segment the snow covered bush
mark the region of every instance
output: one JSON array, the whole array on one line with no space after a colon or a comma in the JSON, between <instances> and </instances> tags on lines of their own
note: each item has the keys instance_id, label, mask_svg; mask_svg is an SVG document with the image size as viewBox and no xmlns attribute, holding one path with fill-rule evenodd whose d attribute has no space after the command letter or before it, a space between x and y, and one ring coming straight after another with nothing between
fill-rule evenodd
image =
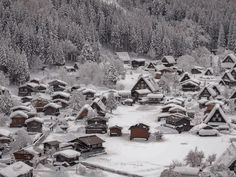
<instances>
[{"instance_id":1,"label":"snow covered bush","mask_svg":"<svg viewBox=\"0 0 236 177\"><path fill-rule=\"evenodd\" d=\"M195 58L189 55L184 55L180 57L177 59L177 67L180 69L182 69L186 72L190 72L193 67L196 66ZM189 64L186 64L187 63Z\"/></svg>"},{"instance_id":2,"label":"snow covered bush","mask_svg":"<svg viewBox=\"0 0 236 177\"><path fill-rule=\"evenodd\" d=\"M4 92L4 94L0 95L0 113L9 114L10 114L10 109L13 107L13 103L14 104L11 96L8 92Z\"/></svg>"},{"instance_id":3,"label":"snow covered bush","mask_svg":"<svg viewBox=\"0 0 236 177\"><path fill-rule=\"evenodd\" d=\"M204 157L205 157L203 151L199 151L196 146L195 150L191 150L187 155L185 158L186 164L186 165L190 165L192 167L198 167L202 165Z\"/></svg>"},{"instance_id":4,"label":"snow covered bush","mask_svg":"<svg viewBox=\"0 0 236 177\"><path fill-rule=\"evenodd\" d=\"M113 92L109 93L107 100L106 106L107 110L111 111L109 112L112 113L112 111L116 109L118 105L118 104Z\"/></svg>"},{"instance_id":5,"label":"snow covered bush","mask_svg":"<svg viewBox=\"0 0 236 177\"><path fill-rule=\"evenodd\" d=\"M71 108L76 111L79 111L86 103L85 96L80 92L75 90L75 91L72 92L69 103L70 108Z\"/></svg>"},{"instance_id":6,"label":"snow covered bush","mask_svg":"<svg viewBox=\"0 0 236 177\"><path fill-rule=\"evenodd\" d=\"M210 154L206 160L207 163L208 161L209 165L212 165L213 163L216 159L216 154L212 154L211 156Z\"/></svg>"},{"instance_id":7,"label":"snow covered bush","mask_svg":"<svg viewBox=\"0 0 236 177\"><path fill-rule=\"evenodd\" d=\"M236 174L232 171L229 170L229 168L223 165L214 165L206 169L201 173L200 173L199 177L236 177Z\"/></svg>"},{"instance_id":8,"label":"snow covered bush","mask_svg":"<svg viewBox=\"0 0 236 177\"><path fill-rule=\"evenodd\" d=\"M13 142L10 145L12 153L13 152L27 146L28 145L32 144L32 140L30 136L28 135L28 131L27 133L23 128L21 129L19 129L16 133L16 135Z\"/></svg>"},{"instance_id":9,"label":"snow covered bush","mask_svg":"<svg viewBox=\"0 0 236 177\"><path fill-rule=\"evenodd\" d=\"M170 169L167 169L165 170L161 173L160 177L182 177L182 175L178 174L180 173L174 172Z\"/></svg>"}]
</instances>

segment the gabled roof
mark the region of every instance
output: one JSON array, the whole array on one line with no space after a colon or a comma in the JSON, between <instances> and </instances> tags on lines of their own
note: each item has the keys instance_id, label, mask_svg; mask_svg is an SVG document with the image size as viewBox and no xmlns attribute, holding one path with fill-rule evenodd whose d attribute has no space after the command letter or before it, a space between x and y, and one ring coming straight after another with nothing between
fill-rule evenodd
<instances>
[{"instance_id":1,"label":"gabled roof","mask_svg":"<svg viewBox=\"0 0 236 177\"><path fill-rule=\"evenodd\" d=\"M45 108L51 107L57 109L61 108L61 106L55 103L50 103L46 105L43 107Z\"/></svg>"},{"instance_id":2,"label":"gabled roof","mask_svg":"<svg viewBox=\"0 0 236 177\"><path fill-rule=\"evenodd\" d=\"M24 163L25 162L17 161L19 162L15 162L15 163L8 166L0 170L0 174L5 177L17 177L28 173L34 168L30 166Z\"/></svg>"},{"instance_id":3,"label":"gabled roof","mask_svg":"<svg viewBox=\"0 0 236 177\"><path fill-rule=\"evenodd\" d=\"M213 74L213 69L211 68L207 68L207 69L204 74L204 75L208 75L207 74L209 71L212 76Z\"/></svg>"},{"instance_id":4,"label":"gabled roof","mask_svg":"<svg viewBox=\"0 0 236 177\"><path fill-rule=\"evenodd\" d=\"M210 121L212 117L215 113L216 111L220 111L219 112L224 120L225 120L225 122L229 124L230 123L230 119L229 121L225 115L224 111L222 109L219 104L216 104L212 110L207 116L204 121L205 124L206 122L206 124Z\"/></svg>"},{"instance_id":5,"label":"gabled roof","mask_svg":"<svg viewBox=\"0 0 236 177\"><path fill-rule=\"evenodd\" d=\"M144 80L144 81L148 86L151 92L155 92L159 90L159 89L158 85L154 79L151 75L144 75L146 76L141 76L136 83L133 88L135 87L138 82L142 79Z\"/></svg>"},{"instance_id":6,"label":"gabled roof","mask_svg":"<svg viewBox=\"0 0 236 177\"><path fill-rule=\"evenodd\" d=\"M44 121L42 118L36 117L32 117L34 118L27 119L25 122L26 124L33 121L41 123L45 122Z\"/></svg>"},{"instance_id":7,"label":"gabled roof","mask_svg":"<svg viewBox=\"0 0 236 177\"><path fill-rule=\"evenodd\" d=\"M216 90L214 90L209 86L205 86L199 93L200 96L206 89L212 97L214 97L218 94L214 91Z\"/></svg>"},{"instance_id":8,"label":"gabled roof","mask_svg":"<svg viewBox=\"0 0 236 177\"><path fill-rule=\"evenodd\" d=\"M162 63L164 58L165 59L166 59L169 64L175 64L176 62L173 56L164 56L162 59Z\"/></svg>"},{"instance_id":9,"label":"gabled roof","mask_svg":"<svg viewBox=\"0 0 236 177\"><path fill-rule=\"evenodd\" d=\"M78 141L80 141L84 143L85 143L85 144L90 146L91 145L102 144L100 143L106 142L97 136L95 135L91 135L89 136L85 136L77 138L80 140Z\"/></svg>"},{"instance_id":10,"label":"gabled roof","mask_svg":"<svg viewBox=\"0 0 236 177\"><path fill-rule=\"evenodd\" d=\"M225 75L228 76L230 82L231 81L235 81L235 80L230 71L226 71L222 77L222 80ZM225 80L225 79L224 78L224 80Z\"/></svg>"},{"instance_id":11,"label":"gabled roof","mask_svg":"<svg viewBox=\"0 0 236 177\"><path fill-rule=\"evenodd\" d=\"M228 58L226 57L230 57L233 61L235 64L236 62L236 57L232 52L231 54L227 54L224 58L222 62L223 63L225 63L225 60Z\"/></svg>"},{"instance_id":12,"label":"gabled roof","mask_svg":"<svg viewBox=\"0 0 236 177\"><path fill-rule=\"evenodd\" d=\"M216 164L222 164L226 166L226 167L230 167L235 160L236 162L236 142L232 142L230 145L224 152L216 161Z\"/></svg>"},{"instance_id":13,"label":"gabled roof","mask_svg":"<svg viewBox=\"0 0 236 177\"><path fill-rule=\"evenodd\" d=\"M71 149L68 149L64 150L54 153L53 156L61 155L68 158L75 158L79 156L80 156L81 153L75 150Z\"/></svg>"},{"instance_id":14,"label":"gabled roof","mask_svg":"<svg viewBox=\"0 0 236 177\"><path fill-rule=\"evenodd\" d=\"M27 119L28 117L28 116L25 112L21 111L14 111L16 112L12 112L10 115L11 120L13 118L22 117Z\"/></svg>"},{"instance_id":15,"label":"gabled roof","mask_svg":"<svg viewBox=\"0 0 236 177\"><path fill-rule=\"evenodd\" d=\"M235 89L230 97L230 99L235 99L236 97L236 91Z\"/></svg>"},{"instance_id":16,"label":"gabled roof","mask_svg":"<svg viewBox=\"0 0 236 177\"><path fill-rule=\"evenodd\" d=\"M199 86L200 84L200 82L198 80L194 79L189 79L184 81L180 84L182 85L186 85L191 84L192 85Z\"/></svg>"},{"instance_id":17,"label":"gabled roof","mask_svg":"<svg viewBox=\"0 0 236 177\"><path fill-rule=\"evenodd\" d=\"M98 98L94 99L94 100L91 105L92 107L93 104L97 104L100 108L101 109L104 111L106 111L106 107L102 101L102 99L101 98Z\"/></svg>"},{"instance_id":18,"label":"gabled roof","mask_svg":"<svg viewBox=\"0 0 236 177\"><path fill-rule=\"evenodd\" d=\"M145 124L141 123L134 125L129 128L129 130L133 128L141 128L149 130L149 126Z\"/></svg>"},{"instance_id":19,"label":"gabled roof","mask_svg":"<svg viewBox=\"0 0 236 177\"><path fill-rule=\"evenodd\" d=\"M131 60L129 55L128 52L116 52L116 53L118 56L120 60L125 61L130 61Z\"/></svg>"},{"instance_id":20,"label":"gabled roof","mask_svg":"<svg viewBox=\"0 0 236 177\"><path fill-rule=\"evenodd\" d=\"M61 96L65 98L69 98L70 96L70 94L66 92L58 91L59 92L54 92L52 95L52 97L59 96Z\"/></svg>"},{"instance_id":21,"label":"gabled roof","mask_svg":"<svg viewBox=\"0 0 236 177\"><path fill-rule=\"evenodd\" d=\"M183 73L179 80L179 82L183 82L184 77L187 76L189 77L189 80L191 78L188 72L184 72L186 73Z\"/></svg>"},{"instance_id":22,"label":"gabled roof","mask_svg":"<svg viewBox=\"0 0 236 177\"><path fill-rule=\"evenodd\" d=\"M60 85L65 86L68 84L66 82L56 79L51 81L48 83L48 84L52 86L53 85Z\"/></svg>"}]
</instances>

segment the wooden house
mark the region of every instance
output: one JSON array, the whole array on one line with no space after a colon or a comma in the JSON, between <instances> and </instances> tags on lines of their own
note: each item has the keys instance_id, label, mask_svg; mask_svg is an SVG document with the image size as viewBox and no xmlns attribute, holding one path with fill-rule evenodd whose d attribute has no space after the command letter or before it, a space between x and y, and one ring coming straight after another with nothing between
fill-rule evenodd
<instances>
[{"instance_id":1,"label":"wooden house","mask_svg":"<svg viewBox=\"0 0 236 177\"><path fill-rule=\"evenodd\" d=\"M211 112L217 103L218 104L222 107L224 104L222 101L217 100L213 100L209 101L205 103L206 109L204 113L207 114Z\"/></svg>"},{"instance_id":2,"label":"wooden house","mask_svg":"<svg viewBox=\"0 0 236 177\"><path fill-rule=\"evenodd\" d=\"M217 95L221 95L221 93L222 95L221 90L218 85L212 85L212 89L216 92Z\"/></svg>"},{"instance_id":3,"label":"wooden house","mask_svg":"<svg viewBox=\"0 0 236 177\"><path fill-rule=\"evenodd\" d=\"M232 85L232 87L236 86L236 81L234 77L231 73L230 71L227 71L223 74L222 79L222 84L223 82L226 86L227 85L231 87Z\"/></svg>"},{"instance_id":4,"label":"wooden house","mask_svg":"<svg viewBox=\"0 0 236 177\"><path fill-rule=\"evenodd\" d=\"M132 69L133 68L135 69L142 66L145 66L145 59L133 59L131 62Z\"/></svg>"},{"instance_id":5,"label":"wooden house","mask_svg":"<svg viewBox=\"0 0 236 177\"><path fill-rule=\"evenodd\" d=\"M19 106L15 106L11 108L11 112L19 111L23 111L23 112L27 113L31 111L31 108L27 106L21 105L17 105Z\"/></svg>"},{"instance_id":6,"label":"wooden house","mask_svg":"<svg viewBox=\"0 0 236 177\"><path fill-rule=\"evenodd\" d=\"M41 118L35 117L33 118L27 119L25 122L27 127L27 131L29 132L33 132L42 133L43 121L43 119Z\"/></svg>"},{"instance_id":7,"label":"wooden house","mask_svg":"<svg viewBox=\"0 0 236 177\"><path fill-rule=\"evenodd\" d=\"M159 90L159 86L158 85L152 76L148 75L146 76L141 76L131 90L131 94L133 98L134 97L137 101L139 95L137 95L137 91L139 90L143 90L147 89L151 92L149 93L155 93Z\"/></svg>"},{"instance_id":8,"label":"wooden house","mask_svg":"<svg viewBox=\"0 0 236 177\"><path fill-rule=\"evenodd\" d=\"M53 80L49 82L48 85L54 89L52 90L56 92L59 91L64 91L66 86L67 86L67 83L63 81L59 80Z\"/></svg>"},{"instance_id":9,"label":"wooden house","mask_svg":"<svg viewBox=\"0 0 236 177\"><path fill-rule=\"evenodd\" d=\"M223 59L221 64L222 68L227 69L229 69L233 67L236 62L236 56L233 54L227 54Z\"/></svg>"},{"instance_id":10,"label":"wooden house","mask_svg":"<svg viewBox=\"0 0 236 177\"><path fill-rule=\"evenodd\" d=\"M183 107L179 105L174 105L176 106L173 106L169 109L169 113L175 114L173 113L179 113L185 115L186 115L187 111L186 108Z\"/></svg>"},{"instance_id":11,"label":"wooden house","mask_svg":"<svg viewBox=\"0 0 236 177\"><path fill-rule=\"evenodd\" d=\"M184 81L181 83L181 87L182 91L187 92L192 92L199 91L200 89L200 82L196 80L191 79L187 79L189 80Z\"/></svg>"},{"instance_id":12,"label":"wooden house","mask_svg":"<svg viewBox=\"0 0 236 177\"><path fill-rule=\"evenodd\" d=\"M166 67L171 67L175 65L176 63L176 61L173 56L164 56L161 60L162 64Z\"/></svg>"},{"instance_id":13,"label":"wooden house","mask_svg":"<svg viewBox=\"0 0 236 177\"><path fill-rule=\"evenodd\" d=\"M129 106L133 106L134 102L134 100L132 99L126 99L122 101L121 104Z\"/></svg>"},{"instance_id":14,"label":"wooden house","mask_svg":"<svg viewBox=\"0 0 236 177\"><path fill-rule=\"evenodd\" d=\"M58 115L60 114L60 110L61 106L55 103L50 103L46 105L45 104L43 111L45 115L59 116Z\"/></svg>"},{"instance_id":15,"label":"wooden house","mask_svg":"<svg viewBox=\"0 0 236 177\"><path fill-rule=\"evenodd\" d=\"M12 141L11 132L10 131L6 129L0 128L0 144L4 145L2 144L8 144Z\"/></svg>"},{"instance_id":16,"label":"wooden house","mask_svg":"<svg viewBox=\"0 0 236 177\"><path fill-rule=\"evenodd\" d=\"M213 90L211 86L205 86L200 92L198 96L199 100L200 99L204 98L208 100L211 98L215 98L217 96L217 92L216 94L215 90Z\"/></svg>"},{"instance_id":17,"label":"wooden house","mask_svg":"<svg viewBox=\"0 0 236 177\"><path fill-rule=\"evenodd\" d=\"M146 66L145 70L150 71L155 71L156 73L157 69L154 63L152 62L151 62Z\"/></svg>"},{"instance_id":18,"label":"wooden house","mask_svg":"<svg viewBox=\"0 0 236 177\"><path fill-rule=\"evenodd\" d=\"M131 60L130 56L129 56L128 52L116 52L117 57L118 55L119 60L123 62L125 64L130 64Z\"/></svg>"},{"instance_id":19,"label":"wooden house","mask_svg":"<svg viewBox=\"0 0 236 177\"><path fill-rule=\"evenodd\" d=\"M43 147L44 153L50 153L51 151L54 152L59 150L60 149L60 145L62 142L61 140L49 137L50 138L46 138L43 142L42 145L43 143Z\"/></svg>"},{"instance_id":20,"label":"wooden house","mask_svg":"<svg viewBox=\"0 0 236 177\"><path fill-rule=\"evenodd\" d=\"M201 67L195 66L195 67L191 69L191 73L194 74L202 74L203 70L203 68Z\"/></svg>"},{"instance_id":21,"label":"wooden house","mask_svg":"<svg viewBox=\"0 0 236 177\"><path fill-rule=\"evenodd\" d=\"M33 78L29 80L29 82L37 84L40 84L40 80L37 78Z\"/></svg>"},{"instance_id":22,"label":"wooden house","mask_svg":"<svg viewBox=\"0 0 236 177\"><path fill-rule=\"evenodd\" d=\"M28 146L28 147L23 148L13 153L14 157L16 161L22 161L26 163L27 164L32 166L33 165L33 161L31 161L35 158L37 158L41 156L42 154L38 148L36 150L36 148L32 146Z\"/></svg>"},{"instance_id":23,"label":"wooden house","mask_svg":"<svg viewBox=\"0 0 236 177\"><path fill-rule=\"evenodd\" d=\"M214 74L213 69L211 68L207 68L207 69L204 74L206 76L213 76Z\"/></svg>"},{"instance_id":24,"label":"wooden house","mask_svg":"<svg viewBox=\"0 0 236 177\"><path fill-rule=\"evenodd\" d=\"M149 105L150 104L159 104L164 100L165 96L163 94L159 93L151 93L147 95Z\"/></svg>"},{"instance_id":25,"label":"wooden house","mask_svg":"<svg viewBox=\"0 0 236 177\"><path fill-rule=\"evenodd\" d=\"M40 96L32 100L32 104L38 113L39 112L43 112L44 108L48 103L49 105L50 98L42 96Z\"/></svg>"},{"instance_id":26,"label":"wooden house","mask_svg":"<svg viewBox=\"0 0 236 177\"><path fill-rule=\"evenodd\" d=\"M191 79L191 78L188 72L187 72L183 73L183 74L179 80L180 84L181 83L185 81Z\"/></svg>"},{"instance_id":27,"label":"wooden house","mask_svg":"<svg viewBox=\"0 0 236 177\"><path fill-rule=\"evenodd\" d=\"M4 95L5 94L10 95L10 92L6 87L0 86L0 95Z\"/></svg>"},{"instance_id":28,"label":"wooden house","mask_svg":"<svg viewBox=\"0 0 236 177\"><path fill-rule=\"evenodd\" d=\"M81 153L75 150L71 149L66 149L61 151L60 151L53 154L53 156L55 159L54 163L55 162L59 162L60 163L65 162L71 166L72 166L78 163L79 162L79 158L81 154Z\"/></svg>"},{"instance_id":29,"label":"wooden house","mask_svg":"<svg viewBox=\"0 0 236 177\"><path fill-rule=\"evenodd\" d=\"M27 84L21 86L19 86L18 91L18 96L31 96L32 94L35 90L35 88L33 88Z\"/></svg>"},{"instance_id":30,"label":"wooden house","mask_svg":"<svg viewBox=\"0 0 236 177\"><path fill-rule=\"evenodd\" d=\"M130 132L130 140L134 139L135 138L143 138L147 140L149 139L150 134L149 130L149 126L148 126L144 124L140 123L135 125L134 125L129 128Z\"/></svg>"},{"instance_id":31,"label":"wooden house","mask_svg":"<svg viewBox=\"0 0 236 177\"><path fill-rule=\"evenodd\" d=\"M37 91L37 92L41 93L45 93L48 87L48 86L44 84L40 84L36 87Z\"/></svg>"},{"instance_id":32,"label":"wooden house","mask_svg":"<svg viewBox=\"0 0 236 177\"><path fill-rule=\"evenodd\" d=\"M85 97L86 100L89 100L94 99L96 92L95 90L91 89L86 89L82 91L82 93Z\"/></svg>"},{"instance_id":33,"label":"wooden house","mask_svg":"<svg viewBox=\"0 0 236 177\"><path fill-rule=\"evenodd\" d=\"M16 162L12 164L7 166L7 167L0 169L0 177L33 177L33 167L30 166L24 163L24 162L19 161L17 162Z\"/></svg>"},{"instance_id":34,"label":"wooden house","mask_svg":"<svg viewBox=\"0 0 236 177\"><path fill-rule=\"evenodd\" d=\"M10 122L10 127L21 127L25 126L25 122L28 118L28 116L25 112L21 111L14 111L16 112L12 112L10 115L11 123Z\"/></svg>"},{"instance_id":35,"label":"wooden house","mask_svg":"<svg viewBox=\"0 0 236 177\"><path fill-rule=\"evenodd\" d=\"M230 122L225 115L224 111L222 109L219 104L216 104L212 110L206 117L204 120L204 124L205 123L214 127L216 127L222 125L230 125Z\"/></svg>"},{"instance_id":36,"label":"wooden house","mask_svg":"<svg viewBox=\"0 0 236 177\"><path fill-rule=\"evenodd\" d=\"M229 99L233 100L236 99L236 91L235 89Z\"/></svg>"},{"instance_id":37,"label":"wooden house","mask_svg":"<svg viewBox=\"0 0 236 177\"><path fill-rule=\"evenodd\" d=\"M106 115L106 107L102 101L101 98L97 98L95 99L94 99L91 105L91 107L95 110L97 110L95 111L99 114L97 115L104 116Z\"/></svg>"},{"instance_id":38,"label":"wooden house","mask_svg":"<svg viewBox=\"0 0 236 177\"><path fill-rule=\"evenodd\" d=\"M167 117L166 120L166 126L177 130L180 133L185 131L189 131L192 128L190 120L187 116L179 113L174 113L176 114L171 114L171 116Z\"/></svg>"},{"instance_id":39,"label":"wooden house","mask_svg":"<svg viewBox=\"0 0 236 177\"><path fill-rule=\"evenodd\" d=\"M58 92L54 92L52 95L52 100L61 99L68 101L69 101L70 97L70 94L65 92L60 91Z\"/></svg>"},{"instance_id":40,"label":"wooden house","mask_svg":"<svg viewBox=\"0 0 236 177\"><path fill-rule=\"evenodd\" d=\"M231 171L235 173L236 173L236 143L234 140L229 146L216 161L215 163L218 164L224 165L226 167Z\"/></svg>"},{"instance_id":41,"label":"wooden house","mask_svg":"<svg viewBox=\"0 0 236 177\"><path fill-rule=\"evenodd\" d=\"M97 154L100 154L105 153L105 148L103 147L103 143L106 142L97 136L95 135L92 135L88 136L83 136L75 139L69 142L75 143L74 144L74 149L82 153L80 154L85 157L93 156Z\"/></svg>"},{"instance_id":42,"label":"wooden house","mask_svg":"<svg viewBox=\"0 0 236 177\"><path fill-rule=\"evenodd\" d=\"M109 130L110 136L122 136L122 127L115 125L117 126L113 126L109 128Z\"/></svg>"},{"instance_id":43,"label":"wooden house","mask_svg":"<svg viewBox=\"0 0 236 177\"><path fill-rule=\"evenodd\" d=\"M100 117L93 117L95 118L91 118L87 119L87 124L85 128L86 135L87 134L96 133L102 134L107 133L107 122L108 120L104 118Z\"/></svg>"},{"instance_id":44,"label":"wooden house","mask_svg":"<svg viewBox=\"0 0 236 177\"><path fill-rule=\"evenodd\" d=\"M96 113L92 107L88 104L87 104L83 106L80 110L76 118L78 120L86 118L90 118L96 116Z\"/></svg>"}]
</instances>

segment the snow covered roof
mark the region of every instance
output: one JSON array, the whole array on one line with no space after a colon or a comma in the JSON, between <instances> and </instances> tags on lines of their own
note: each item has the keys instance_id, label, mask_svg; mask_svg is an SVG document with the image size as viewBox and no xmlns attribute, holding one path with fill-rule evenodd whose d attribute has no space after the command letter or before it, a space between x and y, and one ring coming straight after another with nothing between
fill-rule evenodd
<instances>
[{"instance_id":1,"label":"snow covered roof","mask_svg":"<svg viewBox=\"0 0 236 177\"><path fill-rule=\"evenodd\" d=\"M78 117L83 111L87 110L88 112L88 117L95 116L96 116L96 113L93 109L89 104L85 104L80 110L78 114Z\"/></svg>"},{"instance_id":2,"label":"snow covered roof","mask_svg":"<svg viewBox=\"0 0 236 177\"><path fill-rule=\"evenodd\" d=\"M148 89L141 89L139 90L135 90L135 92L137 92L139 94L148 94L152 92Z\"/></svg>"},{"instance_id":3,"label":"snow covered roof","mask_svg":"<svg viewBox=\"0 0 236 177\"><path fill-rule=\"evenodd\" d=\"M198 80L194 79L190 79L186 80L180 84L182 85L193 84L191 85L199 86L200 84L200 82Z\"/></svg>"},{"instance_id":4,"label":"snow covered roof","mask_svg":"<svg viewBox=\"0 0 236 177\"><path fill-rule=\"evenodd\" d=\"M215 96L218 94L215 92L216 91L211 88L213 87L207 86L203 88L202 89L199 93L200 96L205 90L206 88L207 90L213 98Z\"/></svg>"},{"instance_id":5,"label":"snow covered roof","mask_svg":"<svg viewBox=\"0 0 236 177\"><path fill-rule=\"evenodd\" d=\"M189 76L190 79L190 76L188 72L184 72L186 73L183 73L179 80L179 82L183 82L181 81L183 80L185 76Z\"/></svg>"},{"instance_id":6,"label":"snow covered roof","mask_svg":"<svg viewBox=\"0 0 236 177\"><path fill-rule=\"evenodd\" d=\"M11 108L11 112L12 110L13 112L17 110L22 110L23 111L30 112L31 110L32 109L28 107L23 105L18 105L20 106L15 106Z\"/></svg>"},{"instance_id":7,"label":"snow covered roof","mask_svg":"<svg viewBox=\"0 0 236 177\"><path fill-rule=\"evenodd\" d=\"M236 62L236 56L232 53L228 54L224 57L224 58L222 62L223 63L225 63L225 60L228 58L226 57L230 57L233 61L235 64Z\"/></svg>"},{"instance_id":8,"label":"snow covered roof","mask_svg":"<svg viewBox=\"0 0 236 177\"><path fill-rule=\"evenodd\" d=\"M116 52L116 53L118 56L120 60L125 61L130 61L131 60L129 55L128 52Z\"/></svg>"},{"instance_id":9,"label":"snow covered roof","mask_svg":"<svg viewBox=\"0 0 236 177\"><path fill-rule=\"evenodd\" d=\"M136 58L132 60L134 61L141 62L145 62L147 60L143 58Z\"/></svg>"},{"instance_id":10,"label":"snow covered roof","mask_svg":"<svg viewBox=\"0 0 236 177\"><path fill-rule=\"evenodd\" d=\"M56 79L51 81L47 84L52 85L56 85L54 84L62 85L66 86L68 84L66 82Z\"/></svg>"},{"instance_id":11,"label":"snow covered roof","mask_svg":"<svg viewBox=\"0 0 236 177\"><path fill-rule=\"evenodd\" d=\"M57 109L61 108L61 106L55 103L50 103L46 105L45 104L44 108L51 107Z\"/></svg>"},{"instance_id":12,"label":"snow covered roof","mask_svg":"<svg viewBox=\"0 0 236 177\"><path fill-rule=\"evenodd\" d=\"M79 137L79 140L87 145L93 145L100 144L104 142L106 142L97 136L95 135L89 135L91 136L87 136Z\"/></svg>"},{"instance_id":13,"label":"snow covered roof","mask_svg":"<svg viewBox=\"0 0 236 177\"><path fill-rule=\"evenodd\" d=\"M204 74L205 75L208 73L206 72L211 72L209 73L213 74L213 69L211 68L207 68L207 69Z\"/></svg>"},{"instance_id":14,"label":"snow covered roof","mask_svg":"<svg viewBox=\"0 0 236 177\"><path fill-rule=\"evenodd\" d=\"M207 116L204 121L206 124L210 121L215 112L218 110L222 116L225 121L225 122L229 124L230 123L230 119L229 121L225 114L223 110L222 109L219 104L216 104L209 114Z\"/></svg>"},{"instance_id":15,"label":"snow covered roof","mask_svg":"<svg viewBox=\"0 0 236 177\"><path fill-rule=\"evenodd\" d=\"M160 94L158 94L151 93L146 96L149 98L153 98L160 99L164 97L164 95L159 93Z\"/></svg>"},{"instance_id":16,"label":"snow covered roof","mask_svg":"<svg viewBox=\"0 0 236 177\"><path fill-rule=\"evenodd\" d=\"M165 58L169 64L175 64L176 62L173 56L165 56L161 59L163 60Z\"/></svg>"},{"instance_id":17,"label":"snow covered roof","mask_svg":"<svg viewBox=\"0 0 236 177\"><path fill-rule=\"evenodd\" d=\"M208 101L206 104L205 102L206 105L215 104L224 105L224 103L222 101L218 100L212 100Z\"/></svg>"},{"instance_id":18,"label":"snow covered roof","mask_svg":"<svg viewBox=\"0 0 236 177\"><path fill-rule=\"evenodd\" d=\"M21 161L17 161L19 162L15 162L15 163L8 166L0 170L0 174L5 177L17 177L28 173L34 168L30 166Z\"/></svg>"},{"instance_id":19,"label":"snow covered roof","mask_svg":"<svg viewBox=\"0 0 236 177\"><path fill-rule=\"evenodd\" d=\"M141 75L136 83L133 88L135 87L138 82L142 79L148 86L151 92L154 92L158 91L159 88L158 85L153 77L154 76L148 75Z\"/></svg>"},{"instance_id":20,"label":"snow covered roof","mask_svg":"<svg viewBox=\"0 0 236 177\"><path fill-rule=\"evenodd\" d=\"M41 123L43 123L45 121L41 118L37 117L33 117L33 118L28 119L24 122L26 123L34 121Z\"/></svg>"},{"instance_id":21,"label":"snow covered roof","mask_svg":"<svg viewBox=\"0 0 236 177\"><path fill-rule=\"evenodd\" d=\"M120 90L122 91L118 91L118 94L121 96L131 96L131 90Z\"/></svg>"},{"instance_id":22,"label":"snow covered roof","mask_svg":"<svg viewBox=\"0 0 236 177\"><path fill-rule=\"evenodd\" d=\"M170 111L179 110L183 111L187 111L186 108L183 107L179 105L176 105L172 107L168 110Z\"/></svg>"},{"instance_id":23,"label":"snow covered roof","mask_svg":"<svg viewBox=\"0 0 236 177\"><path fill-rule=\"evenodd\" d=\"M94 93L95 95L96 91L92 89L85 89L81 92L84 94L90 93Z\"/></svg>"},{"instance_id":24,"label":"snow covered roof","mask_svg":"<svg viewBox=\"0 0 236 177\"><path fill-rule=\"evenodd\" d=\"M227 77L228 75L229 81L234 81L235 80L230 71L226 71L223 76L224 78L225 74ZM224 80L226 80L225 78Z\"/></svg>"},{"instance_id":25,"label":"snow covered roof","mask_svg":"<svg viewBox=\"0 0 236 177\"><path fill-rule=\"evenodd\" d=\"M104 111L106 110L106 107L100 98L96 98L96 100L95 98L92 104L95 103Z\"/></svg>"},{"instance_id":26,"label":"snow covered roof","mask_svg":"<svg viewBox=\"0 0 236 177\"><path fill-rule=\"evenodd\" d=\"M236 142L232 142L230 145L221 156L217 159L215 163L218 164L222 164L226 166L227 167L231 167L229 166L233 164L232 163L236 160Z\"/></svg>"},{"instance_id":27,"label":"snow covered roof","mask_svg":"<svg viewBox=\"0 0 236 177\"><path fill-rule=\"evenodd\" d=\"M2 128L0 128L0 135L7 137L8 137L12 134L11 133L9 130Z\"/></svg>"},{"instance_id":28,"label":"snow covered roof","mask_svg":"<svg viewBox=\"0 0 236 177\"><path fill-rule=\"evenodd\" d=\"M194 175L198 176L199 172L200 174L201 169L197 167L180 166L176 166L173 170L173 171L178 173L182 175L189 175L194 176Z\"/></svg>"},{"instance_id":29,"label":"snow covered roof","mask_svg":"<svg viewBox=\"0 0 236 177\"><path fill-rule=\"evenodd\" d=\"M38 148L31 145L30 146L24 147L22 150L26 151L31 154L38 155L39 155L42 150Z\"/></svg>"},{"instance_id":30,"label":"snow covered roof","mask_svg":"<svg viewBox=\"0 0 236 177\"><path fill-rule=\"evenodd\" d=\"M39 86L39 84L31 82L27 82L29 83L24 84L32 88L35 88Z\"/></svg>"},{"instance_id":31,"label":"snow covered roof","mask_svg":"<svg viewBox=\"0 0 236 177\"><path fill-rule=\"evenodd\" d=\"M65 92L59 91L58 92L54 92L52 95L52 97L57 96L59 96L57 95L67 98L71 97L70 96L70 94Z\"/></svg>"},{"instance_id":32,"label":"snow covered roof","mask_svg":"<svg viewBox=\"0 0 236 177\"><path fill-rule=\"evenodd\" d=\"M21 111L14 111L16 112L12 112L10 115L11 120L13 118L22 117L27 119L28 117L28 116L25 112Z\"/></svg>"},{"instance_id":33,"label":"snow covered roof","mask_svg":"<svg viewBox=\"0 0 236 177\"><path fill-rule=\"evenodd\" d=\"M72 149L68 149L64 150L54 153L53 156L61 155L67 158L75 158L81 155L81 153Z\"/></svg>"}]
</instances>

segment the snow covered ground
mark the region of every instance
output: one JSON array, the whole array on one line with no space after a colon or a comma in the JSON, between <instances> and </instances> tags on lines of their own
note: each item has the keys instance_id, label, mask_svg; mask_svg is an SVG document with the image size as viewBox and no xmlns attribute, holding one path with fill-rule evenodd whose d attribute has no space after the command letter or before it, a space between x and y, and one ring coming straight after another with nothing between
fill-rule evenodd
<instances>
[{"instance_id":1,"label":"snow covered ground","mask_svg":"<svg viewBox=\"0 0 236 177\"><path fill-rule=\"evenodd\" d=\"M206 156L213 154L221 155L228 146L229 144L229 140L232 135L221 135L218 137L200 137L189 133L175 134L164 134L164 140L159 142L152 138L147 141L143 140L129 140L128 129L131 125L138 123L144 123L150 126L152 132L154 132L159 123L156 120L157 117L160 110L160 106L144 106L136 105L132 107L120 106L109 121L109 126L116 125L122 126L124 134L122 137L110 137L107 135L98 135L106 141L104 144L107 154L87 159L85 161L94 164L135 174L150 177L159 176L162 170L168 166L173 160L183 161L188 152L196 147L204 152Z\"/></svg>"}]
</instances>

